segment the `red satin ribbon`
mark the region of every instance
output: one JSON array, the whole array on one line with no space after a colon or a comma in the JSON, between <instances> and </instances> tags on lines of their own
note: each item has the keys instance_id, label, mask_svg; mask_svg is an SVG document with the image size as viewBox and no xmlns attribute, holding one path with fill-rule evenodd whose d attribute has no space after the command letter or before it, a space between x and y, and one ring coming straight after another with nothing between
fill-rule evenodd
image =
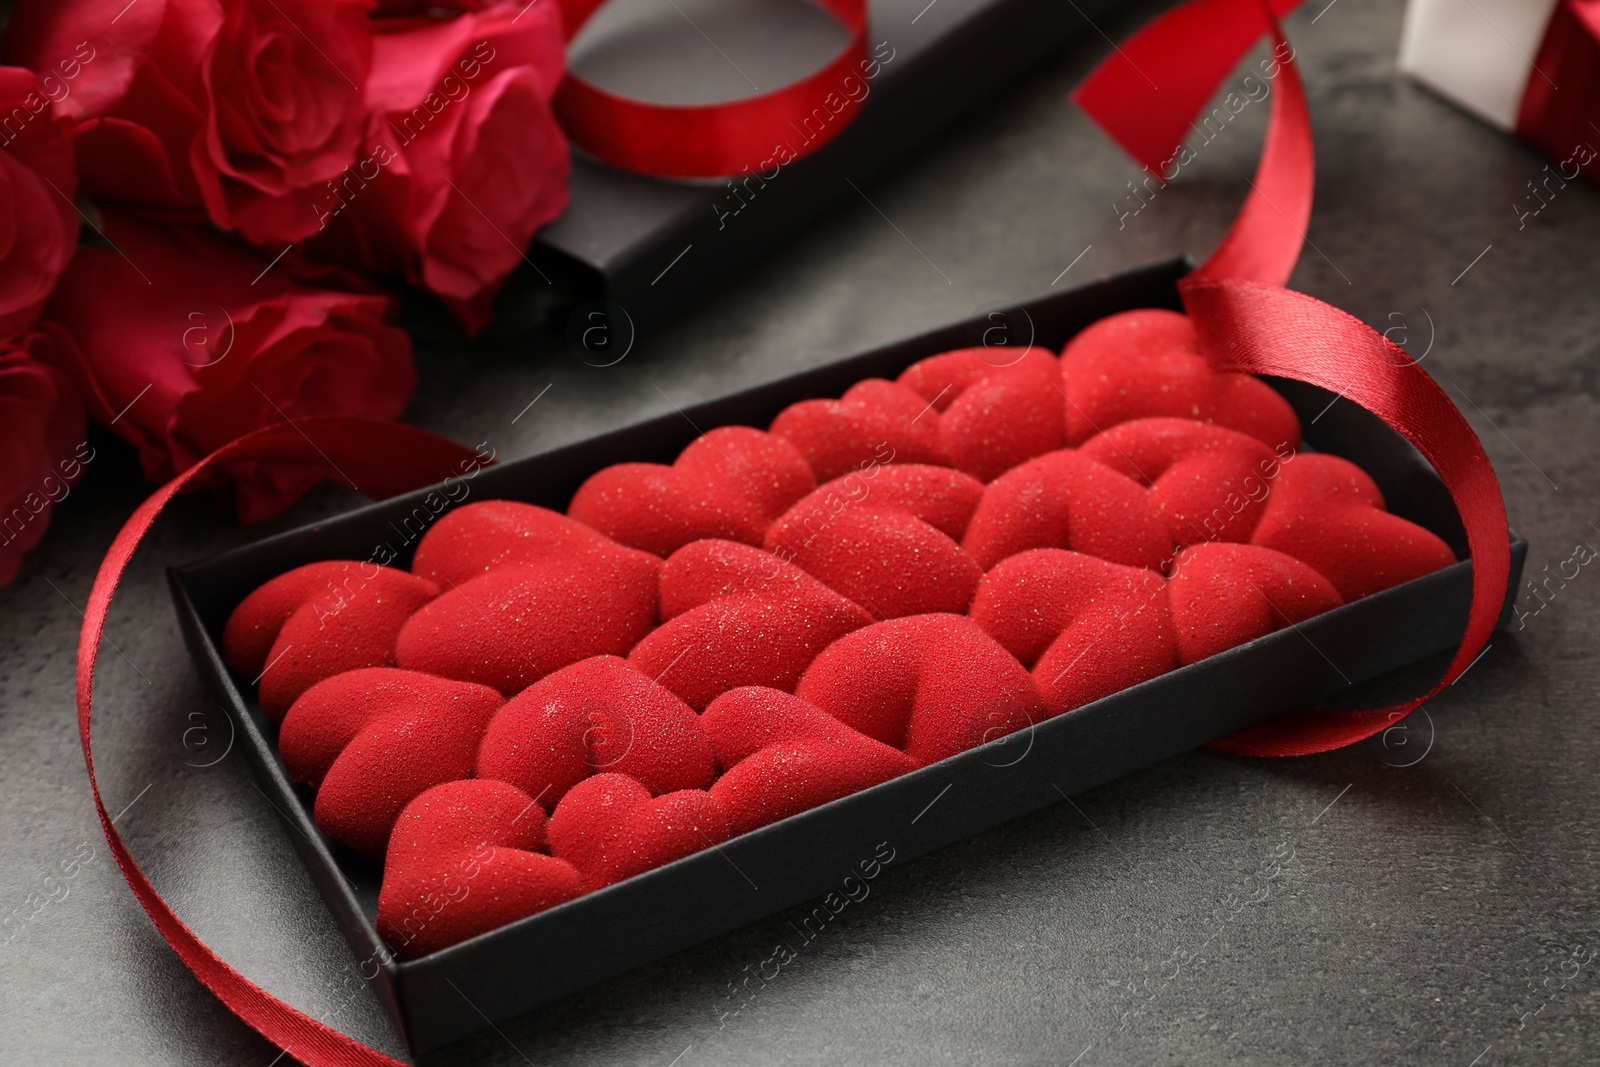
<instances>
[{"instance_id":1,"label":"red satin ribbon","mask_svg":"<svg viewBox=\"0 0 1600 1067\"><path fill-rule=\"evenodd\" d=\"M1438 683L1425 696L1391 707L1344 713L1297 711L1217 742L1212 747L1242 755L1287 756L1311 754L1347 746L1384 731L1455 681L1470 665L1493 633L1505 597L1511 562L1507 521L1497 479L1478 439L1449 398L1404 352L1360 321L1312 297L1283 288L1235 280L1203 280L1181 284L1185 305L1196 325L1209 360L1217 369L1278 376L1320 385L1377 414L1416 447L1438 472L1464 522L1472 564L1472 601L1461 645Z\"/></svg>"},{"instance_id":2,"label":"red satin ribbon","mask_svg":"<svg viewBox=\"0 0 1600 1067\"><path fill-rule=\"evenodd\" d=\"M97 785L91 745L91 718L94 672L106 617L116 588L134 551L166 505L185 488L231 463L252 461L290 464L317 471L378 499L437 482L462 471L463 462L482 462L473 452L449 440L404 425L363 419L322 417L276 424L249 434L216 451L166 484L135 511L116 536L95 578L84 617L77 664L76 700L81 744L97 812L114 860L157 930L199 980L235 1014L278 1048L311 1067L405 1067L401 1063L327 1026L278 999L236 971L193 933L164 901L139 868L112 823Z\"/></svg>"},{"instance_id":3,"label":"red satin ribbon","mask_svg":"<svg viewBox=\"0 0 1600 1067\"><path fill-rule=\"evenodd\" d=\"M605 91L569 72L555 99L556 112L573 143L614 167L647 175L686 178L715 177L765 169L786 161L779 146L788 148L788 159L803 157L832 139L853 121L867 93L848 91L848 79L867 84L867 0L817 0L850 34L850 42L825 68L796 83L747 98L714 105L672 106L637 101ZM559 0L570 41L605 0Z\"/></svg>"},{"instance_id":4,"label":"red satin ribbon","mask_svg":"<svg viewBox=\"0 0 1600 1067\"><path fill-rule=\"evenodd\" d=\"M1552 13L1521 99L1515 132L1561 163L1562 177L1569 179L1579 173L1600 182L1600 109L1600 0L1560 0ZM1565 173L1570 163L1574 173Z\"/></svg>"},{"instance_id":5,"label":"red satin ribbon","mask_svg":"<svg viewBox=\"0 0 1600 1067\"><path fill-rule=\"evenodd\" d=\"M1413 444L1438 472L1462 518L1473 563L1473 595L1463 641L1440 681L1424 697L1391 707L1344 713L1298 711L1216 742L1214 748L1249 756L1292 756L1326 751L1359 742L1388 728L1448 686L1465 671L1491 636L1504 600L1510 567L1509 531L1498 482L1477 437L1448 397L1403 350L1352 316L1307 295L1283 288L1303 247L1314 182L1310 119L1292 56L1281 64L1261 158L1245 204L1217 251L1178 286L1207 360L1218 370L1272 375L1322 386L1372 411ZM1171 153L1191 119L1247 50L1265 33L1280 57L1288 50L1274 11L1264 0L1193 0L1140 31L1094 72L1075 96L1103 128L1144 162ZM1278 11L1295 6L1278 0ZM1149 88L1152 77L1164 88Z\"/></svg>"}]
</instances>

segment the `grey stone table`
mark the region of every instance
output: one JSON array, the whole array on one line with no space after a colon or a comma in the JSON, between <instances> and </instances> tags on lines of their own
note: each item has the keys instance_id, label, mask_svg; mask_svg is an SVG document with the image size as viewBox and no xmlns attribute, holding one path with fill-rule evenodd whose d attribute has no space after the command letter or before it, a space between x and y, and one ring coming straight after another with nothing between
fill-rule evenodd
<instances>
[{"instance_id":1,"label":"grey stone table","mask_svg":"<svg viewBox=\"0 0 1600 1067\"><path fill-rule=\"evenodd\" d=\"M1595 721L1600 575L1585 568L1508 635L1403 733L1322 757L1268 763L1194 752L889 872L751 1001L726 994L788 929L782 914L425 1056L433 1064L1015 1063L1020 1064L1272 1063L1585 1064L1600 1061L1600 832ZM1222 235L1250 176L1266 109L1253 107L1176 182L1119 227L1116 210L1137 171L1067 101L1067 91L1106 47L1097 34L945 138L722 295L604 371L568 358L560 337L496 355L428 353L411 421L516 456L694 401L1047 289L1072 264L1061 285L1183 250L1202 254ZM1483 438L1537 572L1600 540L1600 310L1593 267L1600 242L1600 189L1572 184L1520 228L1514 207L1546 161L1396 76L1399 0L1318 0L1288 24L1304 62L1319 145L1318 203L1295 286L1342 306L1421 353ZM71 698L77 624L97 560L143 491L128 454L108 448L0 603L0 915L20 906L64 860L80 859L65 896L28 917L0 952L0 1063L272 1063L275 1052L217 1004L165 947L114 870L88 799ZM222 728L181 644L161 569L252 539L206 497L182 501L138 560L110 626L95 744L108 804L140 861L181 915L231 963L278 995L381 1048L401 1051L374 1000L345 992L354 961L238 753L213 760ZM350 497L326 488L272 526L282 529L349 506ZM1262 863L1293 850L1289 874L1248 905ZM1146 12L1101 27L1118 39Z\"/></svg>"}]
</instances>

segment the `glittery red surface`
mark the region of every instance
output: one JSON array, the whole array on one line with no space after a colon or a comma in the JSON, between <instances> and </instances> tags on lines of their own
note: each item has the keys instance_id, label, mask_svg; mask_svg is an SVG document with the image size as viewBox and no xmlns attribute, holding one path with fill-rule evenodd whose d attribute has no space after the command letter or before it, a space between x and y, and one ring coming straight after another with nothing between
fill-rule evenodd
<instances>
[{"instance_id":1,"label":"glittery red surface","mask_svg":"<svg viewBox=\"0 0 1600 1067\"><path fill-rule=\"evenodd\" d=\"M385 875L379 898L378 930L391 947L404 956L420 956L579 896L585 889L581 874L570 864L547 854L547 819L544 810L515 786L491 780L462 780L436 786L418 797L397 820L385 857Z\"/></svg>"},{"instance_id":2,"label":"glittery red surface","mask_svg":"<svg viewBox=\"0 0 1600 1067\"><path fill-rule=\"evenodd\" d=\"M271 580L250 594L231 615L224 636L224 656L236 671L252 673L259 679L258 698L264 716L278 722L298 697L313 684L343 672L368 667L395 666L395 638L413 614L439 594L434 582L369 562L330 561L305 565Z\"/></svg>"},{"instance_id":3,"label":"glittery red surface","mask_svg":"<svg viewBox=\"0 0 1600 1067\"><path fill-rule=\"evenodd\" d=\"M586 890L596 889L720 843L732 835L720 803L706 790L682 789L655 796L640 782L624 774L606 772L591 776L567 793L555 807L549 825L551 853L578 868Z\"/></svg>"},{"instance_id":4,"label":"glittery red surface","mask_svg":"<svg viewBox=\"0 0 1600 1067\"><path fill-rule=\"evenodd\" d=\"M883 462L948 464L937 419L926 414L930 404L906 386L879 379L869 379L853 385L840 400L806 400L790 406L773 421L770 432L794 445L808 462L820 483L837 478L872 460Z\"/></svg>"},{"instance_id":5,"label":"glittery red surface","mask_svg":"<svg viewBox=\"0 0 1600 1067\"><path fill-rule=\"evenodd\" d=\"M1060 447L1064 439L1064 411L1059 362L1044 349L965 349L918 362L901 375L898 381L917 392L936 408L941 440L952 466L986 483L1025 460Z\"/></svg>"},{"instance_id":6,"label":"glittery red surface","mask_svg":"<svg viewBox=\"0 0 1600 1067\"><path fill-rule=\"evenodd\" d=\"M1186 316L1169 310L1143 309L1111 315L1080 332L1063 350L1062 363L1067 440L1076 446L1120 423L1142 418L1164 416L1198 420L1247 433L1271 447L1300 445L1300 427L1288 403L1267 385L1247 375L1213 372L1200 353L1193 329Z\"/></svg>"},{"instance_id":7,"label":"glittery red surface","mask_svg":"<svg viewBox=\"0 0 1600 1067\"><path fill-rule=\"evenodd\" d=\"M569 665L531 685L506 702L477 746L476 775L515 784L549 810L574 786L600 768L633 777L655 793L709 786L714 776L712 748L693 710L675 695L618 657L598 656Z\"/></svg>"},{"instance_id":8,"label":"glittery red surface","mask_svg":"<svg viewBox=\"0 0 1600 1067\"><path fill-rule=\"evenodd\" d=\"M710 431L687 447L672 466L646 463L622 463L599 471L580 486L569 507L569 515L622 544L663 556L698 539L716 538L758 545L771 522L797 499L814 489L817 482L804 456L783 438L747 427L726 427Z\"/></svg>"},{"instance_id":9,"label":"glittery red surface","mask_svg":"<svg viewBox=\"0 0 1600 1067\"><path fill-rule=\"evenodd\" d=\"M743 685L765 685L791 690L813 658L838 637L871 621L861 607L795 567L756 549L727 542L707 541L686 546L669 558L662 574L662 601L680 610L633 648L628 662L699 711L724 691ZM745 571L737 577L724 573L730 556L743 554Z\"/></svg>"},{"instance_id":10,"label":"glittery red surface","mask_svg":"<svg viewBox=\"0 0 1600 1067\"><path fill-rule=\"evenodd\" d=\"M1282 552L1308 563L1333 583L1346 600L1356 599L1445 567L1455 560L1450 548L1434 534L1384 510L1384 502L1373 480L1355 464L1331 455L1305 455L1282 470L1253 537L1253 543Z\"/></svg>"}]
</instances>

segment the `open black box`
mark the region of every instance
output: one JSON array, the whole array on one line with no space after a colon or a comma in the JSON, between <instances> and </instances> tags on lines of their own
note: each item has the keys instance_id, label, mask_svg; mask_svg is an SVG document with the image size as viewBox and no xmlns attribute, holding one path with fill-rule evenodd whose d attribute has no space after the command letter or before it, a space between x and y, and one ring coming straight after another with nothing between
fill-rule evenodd
<instances>
[{"instance_id":1,"label":"open black box","mask_svg":"<svg viewBox=\"0 0 1600 1067\"><path fill-rule=\"evenodd\" d=\"M261 582L295 566L325 558L365 559L394 532L389 522L413 515L426 489L170 571L170 581L185 636L197 661L237 720L244 750L274 805L298 832L290 835L360 959L412 1051L420 1052L618 974L832 890L885 840L898 860L922 854L1459 644L1471 599L1471 562L1463 562L1149 681L1016 734L791 818L415 961L389 962L373 925L380 872L377 865L327 840L312 822L310 793L291 783L275 753L275 728L262 719L246 680L229 672L220 655L222 629L232 608ZM996 321L989 316L952 325L590 440L481 471L465 499L511 498L561 509L589 473L620 460L668 462L704 428L740 423L764 427L782 408L799 399L837 396L860 378L894 375L924 356L977 343ZM1464 560L1467 548L1459 519L1439 479L1413 449L1373 415L1318 388L1273 381L1300 414L1309 447L1348 457L1372 474L1393 511L1440 534ZM1012 339L1058 350L1076 331L1102 316L1134 307L1178 307L1175 284L1190 265L1174 258L1022 304L1007 312ZM1518 587L1527 543L1514 538L1510 590Z\"/></svg>"}]
</instances>

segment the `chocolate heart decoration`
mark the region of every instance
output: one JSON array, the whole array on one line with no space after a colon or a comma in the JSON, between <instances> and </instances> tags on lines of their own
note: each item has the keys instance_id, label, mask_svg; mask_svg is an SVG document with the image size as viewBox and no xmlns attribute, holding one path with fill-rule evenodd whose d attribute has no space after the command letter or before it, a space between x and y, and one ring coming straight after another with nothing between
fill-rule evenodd
<instances>
[{"instance_id":1,"label":"chocolate heart decoration","mask_svg":"<svg viewBox=\"0 0 1600 1067\"><path fill-rule=\"evenodd\" d=\"M1343 603L1339 593L1328 579L1302 561L1260 546L1213 543L1187 547L1178 554L1168 591L1181 663L1189 664L1308 619Z\"/></svg>"},{"instance_id":2,"label":"chocolate heart decoration","mask_svg":"<svg viewBox=\"0 0 1600 1067\"><path fill-rule=\"evenodd\" d=\"M389 841L378 903L377 927L381 937L403 960L419 957L544 910L580 895L585 888L578 870L564 861L543 854L547 822L543 809L522 791L503 782L466 780L438 785L413 799L399 817Z\"/></svg>"},{"instance_id":3,"label":"chocolate heart decoration","mask_svg":"<svg viewBox=\"0 0 1600 1067\"><path fill-rule=\"evenodd\" d=\"M590 777L566 793L551 817L548 833L552 854L579 869L586 890L597 889L726 841L732 834L718 801L708 792L693 789L676 791L654 798L645 786L624 774L606 773Z\"/></svg>"},{"instance_id":4,"label":"chocolate heart decoration","mask_svg":"<svg viewBox=\"0 0 1600 1067\"><path fill-rule=\"evenodd\" d=\"M1113 564L1091 556L1055 549L1038 549L1004 559L984 576L970 612L971 619L1030 669L1048 715L1060 714L1178 667L1178 645L1167 600L1166 580L1155 571Z\"/></svg>"},{"instance_id":5,"label":"chocolate heart decoration","mask_svg":"<svg viewBox=\"0 0 1600 1067\"><path fill-rule=\"evenodd\" d=\"M1442 539L1420 526L1385 511L1383 498L1375 482L1355 464L1331 455L1313 454L1300 456L1282 468L1251 541L1255 544L1279 551L1304 562L1331 581L1345 601L1354 600L1454 564L1455 554Z\"/></svg>"},{"instance_id":6,"label":"chocolate heart decoration","mask_svg":"<svg viewBox=\"0 0 1600 1067\"><path fill-rule=\"evenodd\" d=\"M964 615L930 614L889 620L858 630L838 640L813 661L795 690L797 696L865 735L903 751L919 765L926 765L1025 728L1042 717L1042 705L1028 672L1015 658Z\"/></svg>"},{"instance_id":7,"label":"chocolate heart decoration","mask_svg":"<svg viewBox=\"0 0 1600 1067\"><path fill-rule=\"evenodd\" d=\"M839 400L806 400L787 407L771 424L771 433L792 443L805 458L819 482L832 481L868 463L949 464L936 417L928 415L930 404L906 386L880 379L867 379L852 386Z\"/></svg>"},{"instance_id":8,"label":"chocolate heart decoration","mask_svg":"<svg viewBox=\"0 0 1600 1067\"><path fill-rule=\"evenodd\" d=\"M268 663L271 649L287 619L310 601L326 596L349 576L350 568L357 565L352 561L335 560L306 564L274 577L248 594L229 616L224 629L222 649L225 661L233 671L257 676Z\"/></svg>"},{"instance_id":9,"label":"chocolate heart decoration","mask_svg":"<svg viewBox=\"0 0 1600 1067\"><path fill-rule=\"evenodd\" d=\"M667 689L616 656L599 656L574 663L529 686L499 709L485 732L476 757L476 776L507 781L552 809L575 784L596 773L615 772L630 775L657 793L709 785L714 775L712 747L693 710Z\"/></svg>"},{"instance_id":10,"label":"chocolate heart decoration","mask_svg":"<svg viewBox=\"0 0 1600 1067\"><path fill-rule=\"evenodd\" d=\"M790 508L767 532L764 546L856 602L880 619L935 612L965 612L982 571L959 542L985 490L973 477L946 467L897 464L854 473L826 484Z\"/></svg>"},{"instance_id":11,"label":"chocolate heart decoration","mask_svg":"<svg viewBox=\"0 0 1600 1067\"><path fill-rule=\"evenodd\" d=\"M575 569L617 558L633 558L614 541L586 525L544 507L503 500L489 500L464 505L443 515L422 535L410 569L447 590L506 564L541 565L557 559L571 562ZM654 566L648 558L635 560L642 570ZM410 533L410 520L402 520L401 531Z\"/></svg>"},{"instance_id":12,"label":"chocolate heart decoration","mask_svg":"<svg viewBox=\"0 0 1600 1067\"><path fill-rule=\"evenodd\" d=\"M1125 421L1160 416L1197 420L1233 429L1253 436L1271 448L1299 446L1301 429L1292 408L1275 390L1249 375L1213 371L1200 353L1195 332L1187 316L1165 309L1140 309L1107 316L1084 329L1069 342L1061 356L1067 442L1076 445Z\"/></svg>"},{"instance_id":13,"label":"chocolate heart decoration","mask_svg":"<svg viewBox=\"0 0 1600 1067\"><path fill-rule=\"evenodd\" d=\"M1158 569L1172 556L1172 537L1144 488L1135 481L1076 451L1061 449L1022 464L987 485L962 542L973 559L986 569L1017 553L1036 548L1062 548L1093 555L1112 562Z\"/></svg>"},{"instance_id":14,"label":"chocolate heart decoration","mask_svg":"<svg viewBox=\"0 0 1600 1067\"><path fill-rule=\"evenodd\" d=\"M655 625L657 617L657 575L661 561L645 553L609 542L583 545L571 551L554 551L535 560L506 563L451 588L407 620L395 641L395 660L403 667L492 686L511 695L549 674L589 656L626 654Z\"/></svg>"},{"instance_id":15,"label":"chocolate heart decoration","mask_svg":"<svg viewBox=\"0 0 1600 1067\"><path fill-rule=\"evenodd\" d=\"M1065 435L1059 362L1049 353L1037 348L975 348L952 351L917 362L900 375L898 382L919 394L937 411L940 439L953 467L986 482L1028 459L1063 447Z\"/></svg>"},{"instance_id":16,"label":"chocolate heart decoration","mask_svg":"<svg viewBox=\"0 0 1600 1067\"><path fill-rule=\"evenodd\" d=\"M685 448L671 467L647 463L624 463L605 468L586 480L572 499L568 514L620 543L663 557L693 541L712 537L759 545L768 525L791 504L817 486L806 458L782 437L751 428L734 426L717 429L701 436Z\"/></svg>"},{"instance_id":17,"label":"chocolate heart decoration","mask_svg":"<svg viewBox=\"0 0 1600 1067\"><path fill-rule=\"evenodd\" d=\"M274 722L280 720L296 698L315 683L345 671L366 667L393 666L395 636L414 611L438 595L438 587L431 581L369 562L335 560L304 565L272 579L248 595L233 611L225 627L223 653L231 669L259 680L258 700L265 717Z\"/></svg>"},{"instance_id":18,"label":"chocolate heart decoration","mask_svg":"<svg viewBox=\"0 0 1600 1067\"><path fill-rule=\"evenodd\" d=\"M991 375L1015 363L1028 349L976 347L949 351L924 358L911 365L897 377L896 382L921 396L933 411L940 413L947 411L962 392L978 384Z\"/></svg>"},{"instance_id":19,"label":"chocolate heart decoration","mask_svg":"<svg viewBox=\"0 0 1600 1067\"><path fill-rule=\"evenodd\" d=\"M1208 541L1248 542L1264 509L1273 481L1283 463L1294 458L1293 450L1280 455L1247 434L1187 419L1148 418L1124 422L1086 441L1078 452L1148 487L1150 501L1156 513L1165 522L1174 544L1183 545Z\"/></svg>"},{"instance_id":20,"label":"chocolate heart decoration","mask_svg":"<svg viewBox=\"0 0 1600 1067\"><path fill-rule=\"evenodd\" d=\"M629 662L699 710L728 689L744 685L763 685L791 691L809 662L836 638L873 621L863 609L794 566L758 549L730 542L709 540L692 543L674 553L663 566L661 581L662 614L667 620L642 640L629 655Z\"/></svg>"},{"instance_id":21,"label":"chocolate heart decoration","mask_svg":"<svg viewBox=\"0 0 1600 1067\"><path fill-rule=\"evenodd\" d=\"M498 694L481 686L444 687L425 677L398 678L395 674L376 679L363 671L327 680L320 692L306 694L307 708L289 711L301 736L318 732L308 720L343 697L353 704L363 701L356 693L369 686L373 691L367 698L374 713L357 728L321 777L314 804L314 818L319 828L331 838L369 856L382 857L396 819L409 802L432 786L471 776L479 743L500 702ZM317 750L318 763L334 736L345 730L349 719L329 722ZM307 758L307 768L314 773L318 764Z\"/></svg>"},{"instance_id":22,"label":"chocolate heart decoration","mask_svg":"<svg viewBox=\"0 0 1600 1067\"><path fill-rule=\"evenodd\" d=\"M859 733L805 701L775 689L754 686L735 689L721 695L705 710L702 720L723 772L709 790L721 805L733 834L743 833L891 779L916 768L916 763L901 751Z\"/></svg>"},{"instance_id":23,"label":"chocolate heart decoration","mask_svg":"<svg viewBox=\"0 0 1600 1067\"><path fill-rule=\"evenodd\" d=\"M343 673L314 684L294 702L280 725L277 748L287 770L293 778L317 789L337 758L366 725L402 707L451 709L472 720L487 720L504 702L499 692L489 687L393 668L364 668Z\"/></svg>"}]
</instances>

